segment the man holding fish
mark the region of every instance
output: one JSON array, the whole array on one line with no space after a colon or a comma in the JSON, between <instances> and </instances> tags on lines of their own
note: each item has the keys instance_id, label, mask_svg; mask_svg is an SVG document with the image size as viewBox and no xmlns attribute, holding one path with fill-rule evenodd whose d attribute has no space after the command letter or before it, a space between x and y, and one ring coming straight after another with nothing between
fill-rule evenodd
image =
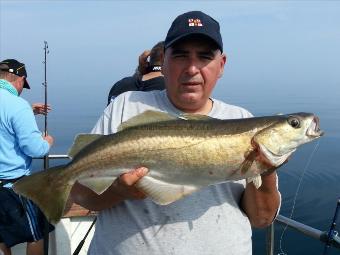
<instances>
[{"instance_id":1,"label":"man holding fish","mask_svg":"<svg viewBox=\"0 0 340 255\"><path fill-rule=\"evenodd\" d=\"M252 254L251 227L264 227L269 225L274 219L280 205L280 194L277 188L277 176L274 170L261 176L262 185L257 189L252 181L247 184L245 180L231 181L207 187L169 205L159 205L152 202L136 185L149 171L142 166L121 175L104 193L98 195L90 189L78 183L74 185L71 193L74 201L87 208L100 211L96 225L96 230L88 254L228 254ZM127 92L117 97L106 109L93 130L97 134L108 134L116 132L119 125L129 119L148 110L162 111L178 116L185 113L205 115L218 119L237 119L253 117L248 111L239 107L226 104L210 97L218 79L222 76L226 61L218 22L203 12L193 11L178 16L171 25L165 40L165 57L162 69L167 90L147 92Z\"/></svg>"}]
</instances>

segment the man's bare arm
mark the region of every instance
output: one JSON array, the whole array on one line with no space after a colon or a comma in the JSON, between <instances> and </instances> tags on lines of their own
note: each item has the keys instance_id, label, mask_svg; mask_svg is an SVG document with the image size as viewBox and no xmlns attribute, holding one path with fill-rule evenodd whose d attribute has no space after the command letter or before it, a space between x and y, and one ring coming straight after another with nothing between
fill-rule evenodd
<instances>
[{"instance_id":1,"label":"man's bare arm","mask_svg":"<svg viewBox=\"0 0 340 255\"><path fill-rule=\"evenodd\" d=\"M253 183L248 183L244 192L241 202L241 206L244 211L247 215L253 227L262 228L267 226L271 224L276 214L280 204L280 194L277 188L277 179L276 170L270 173L262 176L262 186L257 190Z\"/></svg>"}]
</instances>

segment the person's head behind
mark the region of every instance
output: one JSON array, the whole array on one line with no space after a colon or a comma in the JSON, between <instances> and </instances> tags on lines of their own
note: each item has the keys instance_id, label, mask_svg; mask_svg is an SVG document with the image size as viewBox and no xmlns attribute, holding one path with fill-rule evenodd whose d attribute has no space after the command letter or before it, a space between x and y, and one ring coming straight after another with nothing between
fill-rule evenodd
<instances>
[{"instance_id":1,"label":"person's head behind","mask_svg":"<svg viewBox=\"0 0 340 255\"><path fill-rule=\"evenodd\" d=\"M213 89L218 79L222 76L226 60L226 56L222 54L223 50L223 45L218 22L203 12L197 11L185 13L177 17L173 22L167 34L165 41L165 53L162 71L164 75L167 94L170 100L176 107L185 112L201 113L206 114L210 112L212 105L210 98Z\"/></svg>"},{"instance_id":2,"label":"person's head behind","mask_svg":"<svg viewBox=\"0 0 340 255\"><path fill-rule=\"evenodd\" d=\"M25 67L25 65L14 59L7 59L0 62L0 79L4 79L11 83L17 90L20 95L24 87L25 88L30 89L30 87L27 81L27 73Z\"/></svg>"},{"instance_id":3,"label":"person's head behind","mask_svg":"<svg viewBox=\"0 0 340 255\"><path fill-rule=\"evenodd\" d=\"M164 41L160 41L156 45L155 44L151 50L150 55L150 65L153 66L158 66L162 65L163 61L164 51Z\"/></svg>"}]
</instances>

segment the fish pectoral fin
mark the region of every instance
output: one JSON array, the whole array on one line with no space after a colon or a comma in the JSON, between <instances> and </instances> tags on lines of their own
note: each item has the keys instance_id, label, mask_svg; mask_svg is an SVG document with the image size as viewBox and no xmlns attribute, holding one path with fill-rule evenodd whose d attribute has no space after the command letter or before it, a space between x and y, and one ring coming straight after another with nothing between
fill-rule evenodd
<instances>
[{"instance_id":1,"label":"fish pectoral fin","mask_svg":"<svg viewBox=\"0 0 340 255\"><path fill-rule=\"evenodd\" d=\"M257 190L262 184L262 182L261 175L257 175L257 176L249 178L246 179L247 183L249 183L253 182L253 183L255 186Z\"/></svg>"},{"instance_id":2,"label":"fish pectoral fin","mask_svg":"<svg viewBox=\"0 0 340 255\"><path fill-rule=\"evenodd\" d=\"M87 187L92 190L99 195L103 193L108 187L110 187L115 180L117 178L107 177L89 177L91 178L87 178L79 179L78 182L83 185Z\"/></svg>"},{"instance_id":3,"label":"fish pectoral fin","mask_svg":"<svg viewBox=\"0 0 340 255\"><path fill-rule=\"evenodd\" d=\"M136 183L136 187L146 194L150 198L156 203L162 205L166 205L178 200L198 190L201 187L185 185L180 185L168 183L158 180L148 176L145 176Z\"/></svg>"},{"instance_id":4,"label":"fish pectoral fin","mask_svg":"<svg viewBox=\"0 0 340 255\"><path fill-rule=\"evenodd\" d=\"M99 138L103 136L104 135L94 134L78 134L74 140L73 144L69 151L68 152L68 156L72 158L81 150L86 146Z\"/></svg>"},{"instance_id":5,"label":"fish pectoral fin","mask_svg":"<svg viewBox=\"0 0 340 255\"><path fill-rule=\"evenodd\" d=\"M241 164L240 166L241 174L245 175L250 168L258 154L258 151L255 149L253 149L246 154L245 159Z\"/></svg>"},{"instance_id":6,"label":"fish pectoral fin","mask_svg":"<svg viewBox=\"0 0 340 255\"><path fill-rule=\"evenodd\" d=\"M177 116L174 116L164 112L149 110L148 110L144 112L131 118L126 121L125 121L118 127L118 131L121 131L127 128L129 128L135 126L153 123L164 121L175 120L179 119L178 118Z\"/></svg>"},{"instance_id":7,"label":"fish pectoral fin","mask_svg":"<svg viewBox=\"0 0 340 255\"><path fill-rule=\"evenodd\" d=\"M247 159L245 160L241 163L240 168L241 171L240 171L242 175L246 174L247 172L250 168L253 162L254 161L248 160Z\"/></svg>"}]
</instances>

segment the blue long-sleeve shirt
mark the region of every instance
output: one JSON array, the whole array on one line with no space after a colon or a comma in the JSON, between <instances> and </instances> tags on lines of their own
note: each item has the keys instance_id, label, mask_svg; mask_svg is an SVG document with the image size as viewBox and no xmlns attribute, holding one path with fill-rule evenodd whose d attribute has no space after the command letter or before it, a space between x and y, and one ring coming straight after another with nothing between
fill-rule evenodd
<instances>
[{"instance_id":1,"label":"blue long-sleeve shirt","mask_svg":"<svg viewBox=\"0 0 340 255\"><path fill-rule=\"evenodd\" d=\"M12 94L5 89L0 89L0 179L12 179L20 177L24 175L29 175L32 157L41 157L47 154L49 150L49 143L42 138L41 133L38 129L32 109L28 102L21 98Z\"/></svg>"}]
</instances>

